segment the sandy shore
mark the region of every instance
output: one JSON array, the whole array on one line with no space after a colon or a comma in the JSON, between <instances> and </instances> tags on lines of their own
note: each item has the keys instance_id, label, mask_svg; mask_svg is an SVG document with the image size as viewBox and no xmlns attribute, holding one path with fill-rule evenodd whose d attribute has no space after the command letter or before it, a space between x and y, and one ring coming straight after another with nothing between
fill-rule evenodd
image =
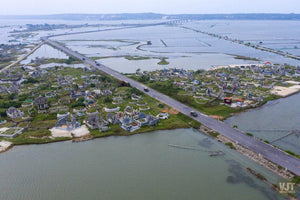
<instances>
[{"instance_id":1,"label":"sandy shore","mask_svg":"<svg viewBox=\"0 0 300 200\"><path fill-rule=\"evenodd\" d=\"M10 142L6 141L1 141L0 144L0 153L3 152L7 151L7 150L13 146L14 145Z\"/></svg>"},{"instance_id":2,"label":"sandy shore","mask_svg":"<svg viewBox=\"0 0 300 200\"><path fill-rule=\"evenodd\" d=\"M299 92L300 88L300 85L295 85L290 87L274 86L273 90L271 90L271 93L277 95L281 96L282 97L286 97L298 92Z\"/></svg>"},{"instance_id":3,"label":"sandy shore","mask_svg":"<svg viewBox=\"0 0 300 200\"><path fill-rule=\"evenodd\" d=\"M85 125L82 125L82 126L76 129L70 131L63 129L55 128L55 127L51 129L48 130L50 130L53 137L81 137L86 135L90 133L88 129Z\"/></svg>"}]
</instances>

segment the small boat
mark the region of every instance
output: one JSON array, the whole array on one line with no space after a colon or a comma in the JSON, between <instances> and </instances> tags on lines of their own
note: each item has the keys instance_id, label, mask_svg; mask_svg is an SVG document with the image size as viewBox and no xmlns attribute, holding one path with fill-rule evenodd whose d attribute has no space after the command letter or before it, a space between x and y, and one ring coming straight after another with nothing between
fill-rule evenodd
<instances>
[{"instance_id":1,"label":"small boat","mask_svg":"<svg viewBox=\"0 0 300 200\"><path fill-rule=\"evenodd\" d=\"M225 154L223 151L214 151L216 152L212 152L210 155L211 157L214 156L221 156Z\"/></svg>"}]
</instances>

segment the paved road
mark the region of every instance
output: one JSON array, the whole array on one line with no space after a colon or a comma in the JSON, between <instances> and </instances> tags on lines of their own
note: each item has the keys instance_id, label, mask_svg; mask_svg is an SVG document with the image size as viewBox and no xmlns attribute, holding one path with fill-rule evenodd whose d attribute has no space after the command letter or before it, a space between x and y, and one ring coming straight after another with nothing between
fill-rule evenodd
<instances>
[{"instance_id":1,"label":"paved road","mask_svg":"<svg viewBox=\"0 0 300 200\"><path fill-rule=\"evenodd\" d=\"M30 55L44 44L43 42L41 43L40 43L36 46L29 52L25 55L20 58L16 61L0 70L0 74L1 73L4 71L17 64L21 61L25 59Z\"/></svg>"},{"instance_id":2,"label":"paved road","mask_svg":"<svg viewBox=\"0 0 300 200\"><path fill-rule=\"evenodd\" d=\"M86 31L66 33L52 35L44 37L41 38L44 39L54 37L69 35L84 34L90 33L101 32L115 30L119 30L135 28L139 28L153 26L164 25L168 23L162 22L162 23L158 23L144 24L136 24L128 25L124 27L124 26L117 28L112 28L97 30Z\"/></svg>"},{"instance_id":3,"label":"paved road","mask_svg":"<svg viewBox=\"0 0 300 200\"><path fill-rule=\"evenodd\" d=\"M247 135L241 131L230 127L224 123L214 119L208 116L198 112L198 117L194 117L195 120L227 137L245 147L261 155L274 163L278 164L292 172L300 177L300 160L294 157L263 142L257 140ZM62 51L71 56L80 60L120 80L126 81L139 90L144 92L145 85L128 78L127 77L112 69L101 64L98 64L94 61L55 42L51 40L46 37L45 36L42 40L52 46ZM154 90L150 89L150 90L147 94L152 97L176 109L185 115L190 116L190 111L193 109L169 97Z\"/></svg>"}]
</instances>

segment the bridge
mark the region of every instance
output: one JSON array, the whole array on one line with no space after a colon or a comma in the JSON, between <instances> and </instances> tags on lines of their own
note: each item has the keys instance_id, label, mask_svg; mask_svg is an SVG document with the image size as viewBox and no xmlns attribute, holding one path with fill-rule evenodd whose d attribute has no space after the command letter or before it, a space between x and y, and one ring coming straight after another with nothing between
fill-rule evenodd
<instances>
[{"instance_id":1,"label":"bridge","mask_svg":"<svg viewBox=\"0 0 300 200\"><path fill-rule=\"evenodd\" d=\"M214 119L202 113L196 112L198 116L193 118L204 125L216 131L248 149L259 154L270 161L287 169L291 172L299 176L300 176L300 160L270 145L255 139L249 136L243 132L237 129L230 127L223 122ZM42 37L41 40L57 49L62 51L71 56L103 72L120 80L128 82L132 86L161 102L166 104L174 108L187 116L191 117L190 113L193 109L163 94L151 89L147 92L143 91L146 86L123 75L116 71L102 64L97 63L93 60L70 49L54 41L49 39L49 37ZM51 37L63 35L70 35L68 34L52 35ZM123 29L120 28L116 30Z\"/></svg>"}]
</instances>

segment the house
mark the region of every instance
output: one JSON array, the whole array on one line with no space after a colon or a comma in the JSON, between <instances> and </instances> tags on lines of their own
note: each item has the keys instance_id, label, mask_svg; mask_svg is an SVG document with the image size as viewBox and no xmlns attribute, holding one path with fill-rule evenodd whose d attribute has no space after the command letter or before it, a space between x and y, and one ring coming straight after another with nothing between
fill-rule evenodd
<instances>
[{"instance_id":1,"label":"house","mask_svg":"<svg viewBox=\"0 0 300 200\"><path fill-rule=\"evenodd\" d=\"M80 127L81 125L80 121L76 121L76 119L75 115L71 115L71 121L68 121L68 120L70 113L66 113L68 114L61 115L59 116L58 114L58 120L55 127L58 128L66 130L73 130Z\"/></svg>"},{"instance_id":2,"label":"house","mask_svg":"<svg viewBox=\"0 0 300 200\"><path fill-rule=\"evenodd\" d=\"M120 109L120 107L112 108L111 109L109 108L104 107L104 111L107 112L118 112Z\"/></svg>"},{"instance_id":3,"label":"house","mask_svg":"<svg viewBox=\"0 0 300 200\"><path fill-rule=\"evenodd\" d=\"M99 115L99 114L96 110L96 112L90 113L88 113L86 118L85 121L86 125L90 128L92 129L96 129L100 127L100 125L99 120L100 122Z\"/></svg>"},{"instance_id":4,"label":"house","mask_svg":"<svg viewBox=\"0 0 300 200\"><path fill-rule=\"evenodd\" d=\"M40 98L39 96L36 100L35 98L35 103L39 111L44 111L49 108L47 100L47 98L45 97L40 96Z\"/></svg>"},{"instance_id":5,"label":"house","mask_svg":"<svg viewBox=\"0 0 300 200\"><path fill-rule=\"evenodd\" d=\"M24 112L23 112L18 109L14 107L10 107L6 112L7 116L13 119L19 118L24 116Z\"/></svg>"},{"instance_id":6,"label":"house","mask_svg":"<svg viewBox=\"0 0 300 200\"><path fill-rule=\"evenodd\" d=\"M224 103L230 105L232 104L232 98L227 97L225 98L224 99Z\"/></svg>"},{"instance_id":7,"label":"house","mask_svg":"<svg viewBox=\"0 0 300 200\"><path fill-rule=\"evenodd\" d=\"M105 89L103 90L102 91L101 89L100 94L104 96L108 96L112 95L112 91Z\"/></svg>"},{"instance_id":8,"label":"house","mask_svg":"<svg viewBox=\"0 0 300 200\"><path fill-rule=\"evenodd\" d=\"M72 89L70 92L70 97L73 98L84 97L85 95L85 91L84 90L78 91L76 91Z\"/></svg>"},{"instance_id":9,"label":"house","mask_svg":"<svg viewBox=\"0 0 300 200\"><path fill-rule=\"evenodd\" d=\"M10 94L14 93L18 93L19 89L19 84L15 83L11 83L10 88L9 86L8 91Z\"/></svg>"},{"instance_id":10,"label":"house","mask_svg":"<svg viewBox=\"0 0 300 200\"><path fill-rule=\"evenodd\" d=\"M36 70L36 71L31 72L29 73L32 78L37 78L41 76L40 72Z\"/></svg>"},{"instance_id":11,"label":"house","mask_svg":"<svg viewBox=\"0 0 300 200\"><path fill-rule=\"evenodd\" d=\"M133 93L131 96L131 99L134 100L141 100L142 98L142 97L137 95Z\"/></svg>"},{"instance_id":12,"label":"house","mask_svg":"<svg viewBox=\"0 0 300 200\"><path fill-rule=\"evenodd\" d=\"M156 117L160 119L168 119L169 117L169 113L168 115L167 111L164 110L163 112L158 114Z\"/></svg>"},{"instance_id":13,"label":"house","mask_svg":"<svg viewBox=\"0 0 300 200\"><path fill-rule=\"evenodd\" d=\"M121 122L121 128L125 129L124 130L132 132L140 128L141 127L141 123L140 123L137 121L133 121L132 118L126 115L125 115L124 119Z\"/></svg>"},{"instance_id":14,"label":"house","mask_svg":"<svg viewBox=\"0 0 300 200\"><path fill-rule=\"evenodd\" d=\"M244 101L241 99L236 99L236 104L240 106L243 106L244 105Z\"/></svg>"},{"instance_id":15,"label":"house","mask_svg":"<svg viewBox=\"0 0 300 200\"><path fill-rule=\"evenodd\" d=\"M148 116L147 114L146 121L149 123L147 124L148 126L157 125L158 121L159 123L159 118L157 117L155 117L150 114Z\"/></svg>"},{"instance_id":16,"label":"house","mask_svg":"<svg viewBox=\"0 0 300 200\"><path fill-rule=\"evenodd\" d=\"M2 85L0 85L0 93L8 92L6 91L8 90L6 86Z\"/></svg>"},{"instance_id":17,"label":"house","mask_svg":"<svg viewBox=\"0 0 300 200\"><path fill-rule=\"evenodd\" d=\"M113 97L113 102L111 103L116 104L121 104L123 102L123 98L119 96L120 97Z\"/></svg>"},{"instance_id":18,"label":"house","mask_svg":"<svg viewBox=\"0 0 300 200\"><path fill-rule=\"evenodd\" d=\"M108 122L114 125L119 123L120 122L118 117L119 116L112 113L109 113L106 118Z\"/></svg>"},{"instance_id":19,"label":"house","mask_svg":"<svg viewBox=\"0 0 300 200\"><path fill-rule=\"evenodd\" d=\"M126 106L125 110L124 108L124 114L128 115L132 117L132 116L136 116L140 113L138 111L133 109L133 108L129 106Z\"/></svg>"}]
</instances>

